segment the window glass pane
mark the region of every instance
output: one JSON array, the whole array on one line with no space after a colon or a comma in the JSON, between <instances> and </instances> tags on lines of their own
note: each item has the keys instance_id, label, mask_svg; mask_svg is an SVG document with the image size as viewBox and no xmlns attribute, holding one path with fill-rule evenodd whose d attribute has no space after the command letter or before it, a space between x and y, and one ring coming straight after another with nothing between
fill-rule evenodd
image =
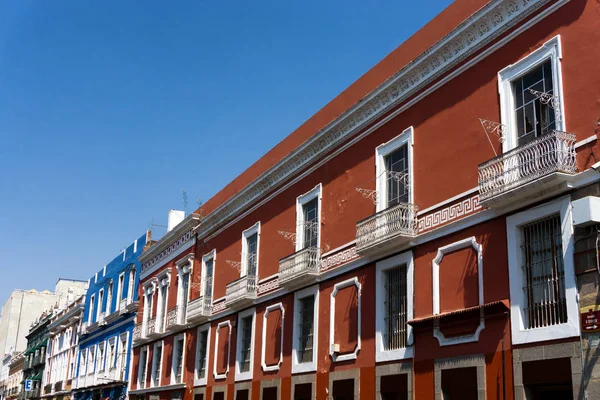
<instances>
[{"instance_id":1,"label":"window glass pane","mask_svg":"<svg viewBox=\"0 0 600 400\"><path fill-rule=\"evenodd\" d=\"M205 278L204 291L204 297L208 299L212 298L213 270L213 259L209 259L211 260L206 261L206 265L205 270L206 274Z\"/></svg>"},{"instance_id":2,"label":"window glass pane","mask_svg":"<svg viewBox=\"0 0 600 400\"><path fill-rule=\"evenodd\" d=\"M257 262L257 240L258 242L257 232L251 236L247 238L247 252L246 256L247 268L247 275L252 276L256 276Z\"/></svg>"},{"instance_id":3,"label":"window glass pane","mask_svg":"<svg viewBox=\"0 0 600 400\"><path fill-rule=\"evenodd\" d=\"M304 242L303 244L303 248L312 247L316 247L318 244L318 216L319 212L318 207L318 198L314 198L308 202L303 205L303 216L304 220L303 235Z\"/></svg>"},{"instance_id":4,"label":"window glass pane","mask_svg":"<svg viewBox=\"0 0 600 400\"><path fill-rule=\"evenodd\" d=\"M312 362L313 358L313 352L314 306L315 296L311 295L300 299L299 331L298 360L299 363Z\"/></svg>"},{"instance_id":5,"label":"window glass pane","mask_svg":"<svg viewBox=\"0 0 600 400\"><path fill-rule=\"evenodd\" d=\"M241 321L241 333L242 337L240 354L240 372L246 372L250 370L250 355L251 349L252 331L252 324L253 316L244 317Z\"/></svg>"},{"instance_id":6,"label":"window glass pane","mask_svg":"<svg viewBox=\"0 0 600 400\"><path fill-rule=\"evenodd\" d=\"M387 193L387 204L389 208L402 202L404 203L408 202L409 195L407 181L404 175L408 174L408 149L407 145L404 145L385 157Z\"/></svg>"},{"instance_id":7,"label":"window glass pane","mask_svg":"<svg viewBox=\"0 0 600 400\"><path fill-rule=\"evenodd\" d=\"M205 331L200 332L199 339L198 363L197 368L198 366L198 378L204 378L206 375L207 340L208 336L208 330L203 330Z\"/></svg>"},{"instance_id":8,"label":"window glass pane","mask_svg":"<svg viewBox=\"0 0 600 400\"><path fill-rule=\"evenodd\" d=\"M407 269L406 264L398 267L384 271L384 301L385 319L384 346L385 350L394 350L407 347L407 286L406 275Z\"/></svg>"},{"instance_id":9,"label":"window glass pane","mask_svg":"<svg viewBox=\"0 0 600 400\"><path fill-rule=\"evenodd\" d=\"M526 306L524 312L524 324L527 329L548 326L567 322L564 275L564 269L562 251L562 236L559 214L526 225L522 227L522 242L521 247L523 259L523 269L525 285L523 289L526 296Z\"/></svg>"}]
</instances>

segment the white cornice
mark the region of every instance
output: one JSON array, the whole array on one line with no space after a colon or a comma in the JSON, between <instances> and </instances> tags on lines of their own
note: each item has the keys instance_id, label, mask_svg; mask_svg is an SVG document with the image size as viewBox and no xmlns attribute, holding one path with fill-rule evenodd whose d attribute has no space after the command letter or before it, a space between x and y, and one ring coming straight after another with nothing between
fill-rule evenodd
<instances>
[{"instance_id":1,"label":"white cornice","mask_svg":"<svg viewBox=\"0 0 600 400\"><path fill-rule=\"evenodd\" d=\"M413 95L460 63L551 0L492 0L460 24L449 33L344 113L303 143L283 159L270 168L232 197L206 216L197 228L199 236L203 237L248 206L342 143L358 131ZM557 7L569 0L556 0Z\"/></svg>"}]
</instances>

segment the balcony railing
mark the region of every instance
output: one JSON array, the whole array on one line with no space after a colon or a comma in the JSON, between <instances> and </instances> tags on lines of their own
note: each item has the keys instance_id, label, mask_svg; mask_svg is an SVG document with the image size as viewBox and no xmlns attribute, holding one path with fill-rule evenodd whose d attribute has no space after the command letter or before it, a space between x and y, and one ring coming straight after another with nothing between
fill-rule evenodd
<instances>
[{"instance_id":1,"label":"balcony railing","mask_svg":"<svg viewBox=\"0 0 600 400\"><path fill-rule=\"evenodd\" d=\"M102 325L104 323L106 315L106 312L103 312L99 313L97 320L98 325Z\"/></svg>"},{"instance_id":2,"label":"balcony railing","mask_svg":"<svg viewBox=\"0 0 600 400\"><path fill-rule=\"evenodd\" d=\"M47 394L52 393L52 384L46 384L44 387L44 394Z\"/></svg>"},{"instance_id":3,"label":"balcony railing","mask_svg":"<svg viewBox=\"0 0 600 400\"><path fill-rule=\"evenodd\" d=\"M232 308L241 307L250 303L256 298L257 290L257 277L246 275L232 282L226 286L226 291L225 302L226 306Z\"/></svg>"},{"instance_id":4,"label":"balcony railing","mask_svg":"<svg viewBox=\"0 0 600 400\"><path fill-rule=\"evenodd\" d=\"M63 390L63 381L59 381L54 384L54 392L59 392Z\"/></svg>"},{"instance_id":5,"label":"balcony railing","mask_svg":"<svg viewBox=\"0 0 600 400\"><path fill-rule=\"evenodd\" d=\"M119 313L122 314L127 313L127 298L123 298L125 299L121 299L119 303Z\"/></svg>"},{"instance_id":6,"label":"balcony railing","mask_svg":"<svg viewBox=\"0 0 600 400\"><path fill-rule=\"evenodd\" d=\"M386 249L392 247L405 243L416 237L418 225L417 216L418 206L408 203L399 203L358 222L357 227L356 249L359 254L374 254Z\"/></svg>"},{"instance_id":7,"label":"balcony railing","mask_svg":"<svg viewBox=\"0 0 600 400\"><path fill-rule=\"evenodd\" d=\"M574 146L576 138L574 134L555 130L550 133L543 135L528 143L507 152L479 165L479 190L480 202L484 203L489 200L551 174L556 173L573 174L577 173L576 154Z\"/></svg>"},{"instance_id":8,"label":"balcony railing","mask_svg":"<svg viewBox=\"0 0 600 400\"><path fill-rule=\"evenodd\" d=\"M167 318L166 329L170 329L174 327L179 327L185 325L186 321L187 304L185 305L179 305L170 309L167 314Z\"/></svg>"},{"instance_id":9,"label":"balcony railing","mask_svg":"<svg viewBox=\"0 0 600 400\"><path fill-rule=\"evenodd\" d=\"M200 322L207 319L211 316L212 310L212 301L211 297L206 296L202 296L189 302L187 309L187 321L192 322L190 321Z\"/></svg>"},{"instance_id":10,"label":"balcony railing","mask_svg":"<svg viewBox=\"0 0 600 400\"><path fill-rule=\"evenodd\" d=\"M146 333L146 338L150 337L158 333L156 327L156 318L152 318L147 322Z\"/></svg>"},{"instance_id":11,"label":"balcony railing","mask_svg":"<svg viewBox=\"0 0 600 400\"><path fill-rule=\"evenodd\" d=\"M278 281L280 286L294 286L302 284L314 279L319 275L321 266L321 258L320 249L317 247L308 247L296 252L291 255L280 260L279 265L279 272Z\"/></svg>"},{"instance_id":12,"label":"balcony railing","mask_svg":"<svg viewBox=\"0 0 600 400\"><path fill-rule=\"evenodd\" d=\"M136 323L133 330L133 341L139 341L145 338L142 337L142 324L140 323Z\"/></svg>"}]
</instances>

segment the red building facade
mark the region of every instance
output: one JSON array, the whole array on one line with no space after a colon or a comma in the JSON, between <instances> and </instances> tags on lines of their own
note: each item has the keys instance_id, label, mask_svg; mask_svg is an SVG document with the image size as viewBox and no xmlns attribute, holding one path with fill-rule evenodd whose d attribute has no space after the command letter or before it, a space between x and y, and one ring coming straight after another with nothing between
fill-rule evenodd
<instances>
[{"instance_id":1,"label":"red building facade","mask_svg":"<svg viewBox=\"0 0 600 400\"><path fill-rule=\"evenodd\" d=\"M600 4L595 1L460 0L449 7L191 215L182 220L141 256L140 299L130 380L131 398L238 400L357 398L368 399L501 399L591 395L598 384L585 368L594 364L592 340L580 329L580 307L596 304L589 287L597 264L590 251L596 219L598 186L596 125L599 117L600 55Z\"/></svg>"}]
</instances>

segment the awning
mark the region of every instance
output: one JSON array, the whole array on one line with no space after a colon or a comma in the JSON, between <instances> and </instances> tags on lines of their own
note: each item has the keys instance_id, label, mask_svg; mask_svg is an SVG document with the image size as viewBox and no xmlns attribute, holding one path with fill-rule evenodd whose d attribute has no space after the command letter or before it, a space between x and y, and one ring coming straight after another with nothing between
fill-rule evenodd
<instances>
[{"instance_id":1,"label":"awning","mask_svg":"<svg viewBox=\"0 0 600 400\"><path fill-rule=\"evenodd\" d=\"M42 372L40 372L31 378L29 379L38 381L42 380Z\"/></svg>"},{"instance_id":2,"label":"awning","mask_svg":"<svg viewBox=\"0 0 600 400\"><path fill-rule=\"evenodd\" d=\"M506 299L492 302L486 304L449 312L429 316L410 320L406 322L415 328L422 328L430 326L433 326L435 321L444 322L454 322L463 319L467 319L479 314L482 310L485 315L501 314L509 310L510 306L509 300Z\"/></svg>"},{"instance_id":3,"label":"awning","mask_svg":"<svg viewBox=\"0 0 600 400\"><path fill-rule=\"evenodd\" d=\"M33 346L29 348L23 353L26 355L30 354L35 352L36 346Z\"/></svg>"}]
</instances>

